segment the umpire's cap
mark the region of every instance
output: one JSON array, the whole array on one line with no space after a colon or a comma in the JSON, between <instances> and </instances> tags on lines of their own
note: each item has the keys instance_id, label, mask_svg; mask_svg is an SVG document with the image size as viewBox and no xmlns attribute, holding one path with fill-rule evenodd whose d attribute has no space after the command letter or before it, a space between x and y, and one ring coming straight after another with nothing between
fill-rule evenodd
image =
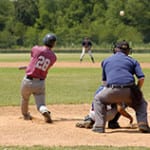
<instances>
[{"instance_id":1,"label":"umpire's cap","mask_svg":"<svg viewBox=\"0 0 150 150\"><path fill-rule=\"evenodd\" d=\"M129 47L129 43L127 41L123 40L123 41L116 43L115 47L121 49L122 50L126 50L124 51L129 50L130 52L131 48Z\"/></svg>"},{"instance_id":2,"label":"umpire's cap","mask_svg":"<svg viewBox=\"0 0 150 150\"><path fill-rule=\"evenodd\" d=\"M49 47L53 47L57 39L55 35L56 34L49 33L48 34L47 33L43 39L44 46L45 45Z\"/></svg>"}]
</instances>

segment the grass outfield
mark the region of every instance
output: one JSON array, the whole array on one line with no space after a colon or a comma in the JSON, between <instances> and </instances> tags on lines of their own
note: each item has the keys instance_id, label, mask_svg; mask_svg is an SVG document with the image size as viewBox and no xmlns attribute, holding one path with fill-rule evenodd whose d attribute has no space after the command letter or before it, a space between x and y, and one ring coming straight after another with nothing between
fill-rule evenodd
<instances>
[{"instance_id":1,"label":"grass outfield","mask_svg":"<svg viewBox=\"0 0 150 150\"><path fill-rule=\"evenodd\" d=\"M0 62L22 62L29 61L30 54L27 53L23 54L2 54L4 53L0 54ZM68 53L64 54L62 53L58 53L58 54L56 53L58 59L57 61L59 62L63 61L68 62L74 62L79 61L80 54L72 53ZM146 53L147 54L141 54L135 53L134 55L134 53L131 55L130 56L136 59L140 62L150 62L150 54ZM93 52L94 58L95 56L95 61L98 62L102 61L102 60L111 55L111 53L98 53L94 54ZM84 58L84 61L91 61L88 55L86 54Z\"/></svg>"},{"instance_id":2,"label":"grass outfield","mask_svg":"<svg viewBox=\"0 0 150 150\"><path fill-rule=\"evenodd\" d=\"M98 87L100 85L101 75L101 69L93 68L53 68L49 73L46 82L46 100L48 104L74 104L91 103L95 91ZM24 71L19 71L18 69L14 68L0 68L1 85L0 100L0 104L1 106L18 105L20 104L20 86L22 79L24 75ZM149 100L150 96L150 69L143 69L144 72L146 76L145 85L144 83L143 91L146 99ZM30 104L34 104L34 101L32 96L31 99Z\"/></svg>"},{"instance_id":3,"label":"grass outfield","mask_svg":"<svg viewBox=\"0 0 150 150\"><path fill-rule=\"evenodd\" d=\"M47 103L50 104L69 104L88 103L92 101L93 95L95 91L99 85L100 77L100 70L96 69L84 68L86 69L76 68L53 68L49 73L46 82L46 95ZM19 71L18 69L10 68L0 68L1 84L0 101L0 105L19 105L20 103L20 87L21 81L24 75L24 71ZM33 97L31 97L31 104L35 103L34 102Z\"/></svg>"},{"instance_id":4,"label":"grass outfield","mask_svg":"<svg viewBox=\"0 0 150 150\"><path fill-rule=\"evenodd\" d=\"M50 104L55 104L64 103L66 104L91 103L95 91L101 83L101 69L93 68L57 68L53 67L49 72L46 83L46 95L47 103ZM21 81L24 75L24 71L23 70L21 71L16 68L0 68L1 84L0 100L0 104L1 106L8 105L19 105L20 103L20 87ZM0 54L0 62L15 62L28 61L30 56L28 55L30 54ZM150 101L150 95L149 91L150 87L150 69L143 69L144 72L146 76L145 83L142 90L144 91L145 98ZM79 54L57 54L58 60L60 62L71 62L69 61L78 62L79 60ZM150 61L149 56L149 54L133 54L133 57L140 61L141 62L148 62ZM112 54L95 54L95 58L100 61L107 57L111 55ZM89 56L85 54L85 60L83 61L89 61ZM31 102L29 103L33 104L34 102L33 98L31 98Z\"/></svg>"}]
</instances>

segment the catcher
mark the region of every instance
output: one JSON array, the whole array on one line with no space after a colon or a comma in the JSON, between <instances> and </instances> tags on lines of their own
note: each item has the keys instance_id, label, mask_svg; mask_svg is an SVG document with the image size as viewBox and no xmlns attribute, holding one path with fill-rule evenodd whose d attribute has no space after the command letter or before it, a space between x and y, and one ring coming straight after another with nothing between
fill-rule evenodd
<instances>
[{"instance_id":1,"label":"catcher","mask_svg":"<svg viewBox=\"0 0 150 150\"><path fill-rule=\"evenodd\" d=\"M133 126L132 123L133 123L133 119L132 117L125 109L127 106L123 103L121 104L117 104L107 105L106 120L106 122L107 120L109 124L108 125L109 128L115 128L110 125L111 121L111 119L112 121L119 112L119 115L121 115L129 119L130 122L129 123L131 127ZM86 116L85 116L84 120L76 123L76 127L83 128L92 128L95 122L95 115L93 102L92 101L92 105L88 115ZM102 86L100 86L96 93L97 93L102 90L103 90L104 87ZM118 123L117 129L118 128L120 127Z\"/></svg>"}]
</instances>

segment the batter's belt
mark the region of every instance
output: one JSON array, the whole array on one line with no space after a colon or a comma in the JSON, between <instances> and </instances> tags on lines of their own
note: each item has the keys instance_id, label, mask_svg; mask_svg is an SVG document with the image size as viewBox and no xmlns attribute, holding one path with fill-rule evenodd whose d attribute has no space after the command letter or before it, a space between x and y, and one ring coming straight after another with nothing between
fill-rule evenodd
<instances>
[{"instance_id":1,"label":"batter's belt","mask_svg":"<svg viewBox=\"0 0 150 150\"><path fill-rule=\"evenodd\" d=\"M35 78L31 76L26 76L27 79L32 80L45 80L40 78Z\"/></svg>"}]
</instances>

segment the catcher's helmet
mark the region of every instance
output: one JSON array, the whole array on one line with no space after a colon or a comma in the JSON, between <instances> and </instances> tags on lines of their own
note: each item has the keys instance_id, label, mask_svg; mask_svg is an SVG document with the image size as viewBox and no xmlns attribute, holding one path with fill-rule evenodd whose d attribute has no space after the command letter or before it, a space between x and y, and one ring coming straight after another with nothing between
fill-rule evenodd
<instances>
[{"instance_id":1,"label":"catcher's helmet","mask_svg":"<svg viewBox=\"0 0 150 150\"><path fill-rule=\"evenodd\" d=\"M44 46L45 45L49 47L53 47L57 39L55 35L53 34L48 33L48 35L47 33L43 39Z\"/></svg>"}]
</instances>

